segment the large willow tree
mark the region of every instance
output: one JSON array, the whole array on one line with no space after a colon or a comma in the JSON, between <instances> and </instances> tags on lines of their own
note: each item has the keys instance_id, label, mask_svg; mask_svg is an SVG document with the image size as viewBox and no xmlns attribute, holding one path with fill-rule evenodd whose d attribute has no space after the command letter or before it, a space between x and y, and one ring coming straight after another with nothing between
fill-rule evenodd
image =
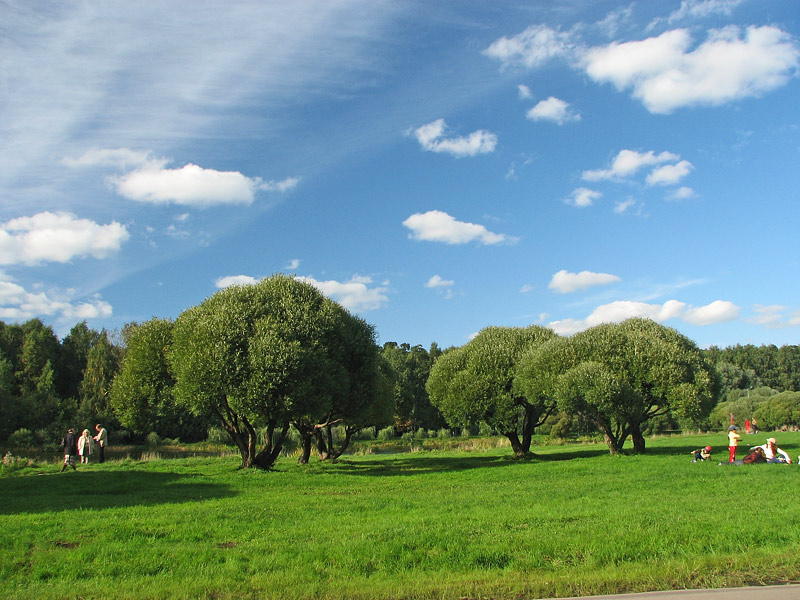
<instances>
[{"instance_id":1,"label":"large willow tree","mask_svg":"<svg viewBox=\"0 0 800 600\"><path fill-rule=\"evenodd\" d=\"M197 414L210 413L216 416L240 450L243 467L270 468L278 458L292 422L324 423L343 393L350 393L356 383L362 386L361 394L377 394L379 377L370 377L378 351L372 328L323 295L311 285L283 275L275 275L250 286L234 286L218 292L199 305L184 311L175 322L169 358L175 378L174 397ZM257 431L260 427L266 432L261 443Z\"/></svg>"},{"instance_id":2,"label":"large willow tree","mask_svg":"<svg viewBox=\"0 0 800 600\"><path fill-rule=\"evenodd\" d=\"M515 383L519 392L531 395L541 394L555 397L560 410L582 416L593 423L603 435L611 453L619 453L628 437L632 439L635 451L642 452L646 449L641 427L650 419L670 412L684 419L698 421L706 417L717 400L719 387L716 373L693 342L676 331L646 319L636 318L617 324L602 324L566 338L554 339L532 349L520 358Z\"/></svg>"}]
</instances>

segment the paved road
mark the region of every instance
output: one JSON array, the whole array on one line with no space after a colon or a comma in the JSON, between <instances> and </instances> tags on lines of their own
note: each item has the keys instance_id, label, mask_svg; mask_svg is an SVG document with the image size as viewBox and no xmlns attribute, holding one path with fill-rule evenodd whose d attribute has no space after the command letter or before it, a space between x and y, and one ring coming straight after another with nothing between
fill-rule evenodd
<instances>
[{"instance_id":1,"label":"paved road","mask_svg":"<svg viewBox=\"0 0 800 600\"><path fill-rule=\"evenodd\" d=\"M563 598L557 600L800 600L800 585L780 585L778 586L768 586L704 590L685 590L598 596L588 596L577 598Z\"/></svg>"}]
</instances>

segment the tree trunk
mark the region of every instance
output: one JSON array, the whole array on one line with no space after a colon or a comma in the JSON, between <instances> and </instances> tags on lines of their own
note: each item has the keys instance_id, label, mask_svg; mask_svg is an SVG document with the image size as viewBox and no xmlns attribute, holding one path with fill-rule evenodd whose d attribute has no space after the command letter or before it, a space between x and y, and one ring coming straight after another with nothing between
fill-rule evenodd
<instances>
[{"instance_id":1,"label":"tree trunk","mask_svg":"<svg viewBox=\"0 0 800 600\"><path fill-rule=\"evenodd\" d=\"M639 423L631 424L631 430L630 432L633 444L634 452L639 453L645 453L646 449L645 444L645 439L641 431Z\"/></svg>"},{"instance_id":2,"label":"tree trunk","mask_svg":"<svg viewBox=\"0 0 800 600\"><path fill-rule=\"evenodd\" d=\"M530 444L531 441L529 437L526 445L524 439L521 441L515 430L514 432L510 432L503 434L510 440L515 459L516 458L522 458L529 454Z\"/></svg>"},{"instance_id":3,"label":"tree trunk","mask_svg":"<svg viewBox=\"0 0 800 600\"><path fill-rule=\"evenodd\" d=\"M332 436L330 432L330 427L325 428L325 436L320 428L314 431L314 439L316 443L319 460L323 461L329 458L333 448ZM325 441L327 436L327 442Z\"/></svg>"},{"instance_id":4,"label":"tree trunk","mask_svg":"<svg viewBox=\"0 0 800 600\"><path fill-rule=\"evenodd\" d=\"M298 458L298 464L308 464L312 448L312 443L315 431L314 431L313 427L310 427L303 423L295 422L294 426L301 438L300 442L301 452Z\"/></svg>"}]
</instances>

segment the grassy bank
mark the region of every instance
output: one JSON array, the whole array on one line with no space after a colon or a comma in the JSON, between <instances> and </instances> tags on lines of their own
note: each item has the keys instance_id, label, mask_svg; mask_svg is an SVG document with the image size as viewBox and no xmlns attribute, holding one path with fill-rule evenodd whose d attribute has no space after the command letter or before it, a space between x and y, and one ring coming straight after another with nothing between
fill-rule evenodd
<instances>
[{"instance_id":1,"label":"grassy bank","mask_svg":"<svg viewBox=\"0 0 800 600\"><path fill-rule=\"evenodd\" d=\"M55 465L22 469L22 475L0 479L0 590L5 598L432 598L523 598L794 581L800 579L797 555L800 550L800 508L795 498L800 470L796 465L717 466L723 455L721 435L650 439L648 455L610 457L603 445L539 446L534 460L512 461L507 448L353 456L334 464L295 465L291 459L282 460L274 472L240 471L236 458L199 458L96 464L60 475ZM715 446L715 461L692 464L688 451L708 443ZM780 434L780 445L797 457L800 434ZM762 442L762 435L744 441Z\"/></svg>"}]
</instances>

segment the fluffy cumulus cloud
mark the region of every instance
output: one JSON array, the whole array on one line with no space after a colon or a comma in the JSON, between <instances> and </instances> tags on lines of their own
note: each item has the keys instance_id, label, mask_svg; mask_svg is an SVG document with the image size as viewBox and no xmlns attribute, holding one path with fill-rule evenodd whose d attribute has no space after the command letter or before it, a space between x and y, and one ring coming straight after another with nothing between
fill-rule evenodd
<instances>
[{"instance_id":1,"label":"fluffy cumulus cloud","mask_svg":"<svg viewBox=\"0 0 800 600\"><path fill-rule=\"evenodd\" d=\"M51 317L63 322L71 322L101 318L109 318L112 314L112 306L97 296L82 301L74 299L72 292L65 292L57 289L30 291L19 285L4 273L0 272L0 319L10 321L23 321L36 317Z\"/></svg>"},{"instance_id":2,"label":"fluffy cumulus cloud","mask_svg":"<svg viewBox=\"0 0 800 600\"><path fill-rule=\"evenodd\" d=\"M645 40L615 43L602 47L592 48L585 53L582 62L587 74L598 83L612 83L619 91L628 90L652 113L667 114L683 107L698 105L721 105L741 98L760 95L783 85L793 76L800 63L800 52L789 34L773 26L749 27L743 31L739 27L732 26L710 31L707 40L693 49L690 31L684 29L672 30Z\"/></svg>"},{"instance_id":3,"label":"fluffy cumulus cloud","mask_svg":"<svg viewBox=\"0 0 800 600\"><path fill-rule=\"evenodd\" d=\"M543 25L533 25L518 35L498 39L485 50L484 54L500 61L504 67L517 64L534 69L555 58L565 59L574 68L582 70L598 84L610 83L619 91L629 92L652 113L667 114L681 108L702 105L719 105L762 94L782 86L795 75L800 63L800 50L789 34L774 26L752 26L744 29L734 26L709 31L706 40L695 46L689 29L676 29L642 40L615 42L606 45L590 47L582 43L579 26L568 32L557 31ZM733 1L709 0L704 2L685 1L673 20L677 20L683 16L724 12L737 4Z\"/></svg>"},{"instance_id":4,"label":"fluffy cumulus cloud","mask_svg":"<svg viewBox=\"0 0 800 600\"><path fill-rule=\"evenodd\" d=\"M678 183L689 174L694 167L689 161L683 160L674 164L661 166L655 169L647 176L646 181L647 185L674 185Z\"/></svg>"},{"instance_id":5,"label":"fluffy cumulus cloud","mask_svg":"<svg viewBox=\"0 0 800 600\"><path fill-rule=\"evenodd\" d=\"M527 118L536 121L550 121L561 125L568 122L580 121L580 114L571 109L569 103L555 97L550 97L539 102L527 112Z\"/></svg>"},{"instance_id":6,"label":"fluffy cumulus cloud","mask_svg":"<svg viewBox=\"0 0 800 600\"><path fill-rule=\"evenodd\" d=\"M332 280L320 281L310 277L297 277L298 280L312 284L326 296L338 302L346 309L359 312L378 309L386 305L389 301L387 294L389 288L384 285L375 285L370 277L354 276L349 281L343 282Z\"/></svg>"},{"instance_id":7,"label":"fluffy cumulus cloud","mask_svg":"<svg viewBox=\"0 0 800 600\"><path fill-rule=\"evenodd\" d=\"M627 149L623 149L615 156L610 167L605 169L587 170L582 173L582 179L586 181L596 181L622 179L634 175L643 167L661 164L667 162L676 161L681 157L670 152L665 151L657 154L653 151L641 152Z\"/></svg>"},{"instance_id":8,"label":"fluffy cumulus cloud","mask_svg":"<svg viewBox=\"0 0 800 600\"><path fill-rule=\"evenodd\" d=\"M588 271L582 271L579 273L572 273L565 270L561 270L554 274L548 286L550 289L560 293L569 293L583 290L591 287L610 284L620 281L619 277L611 274L603 273L596 273Z\"/></svg>"},{"instance_id":9,"label":"fluffy cumulus cloud","mask_svg":"<svg viewBox=\"0 0 800 600\"><path fill-rule=\"evenodd\" d=\"M254 277L246 275L233 275L229 276L225 276L217 278L214 283L216 287L221 289L233 286L243 286L256 284L259 280Z\"/></svg>"},{"instance_id":10,"label":"fluffy cumulus cloud","mask_svg":"<svg viewBox=\"0 0 800 600\"><path fill-rule=\"evenodd\" d=\"M497 136L493 133L483 130L478 130L465 137L445 137L447 126L443 118L417 128L414 132L415 137L423 149L431 152L444 153L457 157L469 157L493 152L497 144Z\"/></svg>"},{"instance_id":11,"label":"fluffy cumulus cloud","mask_svg":"<svg viewBox=\"0 0 800 600\"><path fill-rule=\"evenodd\" d=\"M597 307L591 314L584 319L568 319L553 321L547 325L561 335L570 335L588 328L605 323L619 323L629 318L638 317L648 318L660 323L673 319L679 319L694 325L705 326L732 320L739 318L740 308L736 305L728 301L718 300L702 307L692 307L683 302L675 300L670 300L662 304L654 304L632 301L617 301Z\"/></svg>"},{"instance_id":12,"label":"fluffy cumulus cloud","mask_svg":"<svg viewBox=\"0 0 800 600\"><path fill-rule=\"evenodd\" d=\"M76 159L69 159L64 162L73 167L101 166L131 169L120 175L109 177L108 181L118 194L134 201L156 204L174 204L202 208L219 205L251 204L259 191L284 192L296 186L299 178L290 178L280 181L265 181L260 178L248 177L237 171L220 171L201 167L191 163L179 168L167 168L169 161L155 158L148 152L139 152L124 148L91 150Z\"/></svg>"},{"instance_id":13,"label":"fluffy cumulus cloud","mask_svg":"<svg viewBox=\"0 0 800 600\"><path fill-rule=\"evenodd\" d=\"M484 245L491 245L516 242L516 238L503 234L494 233L488 230L482 225L459 221L446 212L434 210L423 213L416 213L407 218L402 224L411 231L409 238L422 241L442 242L455 245L469 243L474 241Z\"/></svg>"},{"instance_id":14,"label":"fluffy cumulus cloud","mask_svg":"<svg viewBox=\"0 0 800 600\"><path fill-rule=\"evenodd\" d=\"M130 239L126 227L116 222L102 225L87 219L79 219L75 215L64 212L42 212L30 217L15 218L0 225L0 265L35 265L48 262L66 263L75 258L92 257L102 259L118 251L123 243Z\"/></svg>"},{"instance_id":15,"label":"fluffy cumulus cloud","mask_svg":"<svg viewBox=\"0 0 800 600\"><path fill-rule=\"evenodd\" d=\"M574 190L568 199L565 200L566 203L580 208L591 206L593 205L595 201L602 197L602 193L601 192L583 187L581 187Z\"/></svg>"},{"instance_id":16,"label":"fluffy cumulus cloud","mask_svg":"<svg viewBox=\"0 0 800 600\"><path fill-rule=\"evenodd\" d=\"M434 275L426 282L425 287L430 288L436 288L453 286L455 282L452 280L446 280L437 274Z\"/></svg>"}]
</instances>

